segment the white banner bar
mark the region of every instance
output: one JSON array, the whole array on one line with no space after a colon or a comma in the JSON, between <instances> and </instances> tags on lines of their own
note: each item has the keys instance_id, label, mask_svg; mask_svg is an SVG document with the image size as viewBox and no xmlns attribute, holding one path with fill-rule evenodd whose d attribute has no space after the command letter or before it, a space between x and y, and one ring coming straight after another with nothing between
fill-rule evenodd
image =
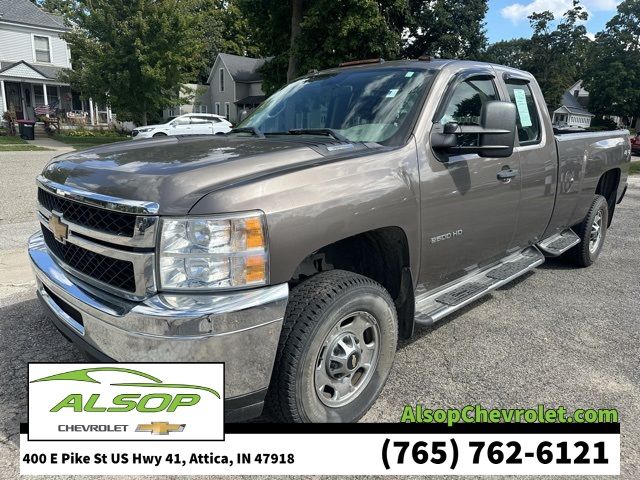
<instances>
[{"instance_id":1,"label":"white banner bar","mask_svg":"<svg viewBox=\"0 0 640 480\"><path fill-rule=\"evenodd\" d=\"M29 475L472 475L620 475L620 434L453 434L316 433L312 434L228 433L224 442L137 442L69 441L65 442L29 441L26 434L21 434L21 474Z\"/></svg>"}]
</instances>

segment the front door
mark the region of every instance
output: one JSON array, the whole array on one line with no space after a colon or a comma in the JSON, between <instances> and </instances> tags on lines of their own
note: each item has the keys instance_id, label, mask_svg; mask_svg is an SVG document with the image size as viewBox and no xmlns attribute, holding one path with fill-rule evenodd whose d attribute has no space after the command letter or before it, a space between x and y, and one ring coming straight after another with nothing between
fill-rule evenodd
<instances>
[{"instance_id":1,"label":"front door","mask_svg":"<svg viewBox=\"0 0 640 480\"><path fill-rule=\"evenodd\" d=\"M20 83L12 82L5 82L5 86L6 104L8 109L13 108L16 114L17 120L24 120L23 104L22 100L21 87Z\"/></svg>"},{"instance_id":2,"label":"front door","mask_svg":"<svg viewBox=\"0 0 640 480\"><path fill-rule=\"evenodd\" d=\"M519 159L517 153L507 158L483 158L476 154L454 154L444 157L431 151L426 165L421 166L421 204L423 232L420 282L429 290L442 286L472 271L506 255L515 232L520 194L520 177L516 176L506 179L499 179L497 174L503 170L518 171ZM454 122L464 125L479 125L481 109L486 102L501 99L493 70L479 74L462 74L452 83L444 97L436 115L433 128L441 130L444 124ZM480 141L477 134L459 135L458 145L474 146Z\"/></svg>"}]
</instances>

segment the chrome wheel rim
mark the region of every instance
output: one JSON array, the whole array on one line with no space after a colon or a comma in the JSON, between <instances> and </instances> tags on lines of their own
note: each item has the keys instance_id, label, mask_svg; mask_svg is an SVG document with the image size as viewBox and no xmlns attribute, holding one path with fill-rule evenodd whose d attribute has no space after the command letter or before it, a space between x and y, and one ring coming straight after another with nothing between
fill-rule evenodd
<instances>
[{"instance_id":1,"label":"chrome wheel rim","mask_svg":"<svg viewBox=\"0 0 640 480\"><path fill-rule=\"evenodd\" d=\"M357 311L346 316L336 323L324 340L317 357L314 381L314 385L317 396L324 405L335 408L350 403L366 388L372 377L377 365L380 347L380 329L376 318L367 312Z\"/></svg>"},{"instance_id":2,"label":"chrome wheel rim","mask_svg":"<svg viewBox=\"0 0 640 480\"><path fill-rule=\"evenodd\" d=\"M602 210L599 210L596 215L592 223L590 231L590 237L589 250L591 254L596 253L599 248L602 239L603 225L603 217Z\"/></svg>"}]
</instances>

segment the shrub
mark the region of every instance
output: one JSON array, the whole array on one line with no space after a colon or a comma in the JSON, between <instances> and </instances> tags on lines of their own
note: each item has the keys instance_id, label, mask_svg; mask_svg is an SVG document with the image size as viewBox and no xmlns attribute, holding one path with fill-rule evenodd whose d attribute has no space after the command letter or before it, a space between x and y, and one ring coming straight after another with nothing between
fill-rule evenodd
<instances>
[{"instance_id":1,"label":"shrub","mask_svg":"<svg viewBox=\"0 0 640 480\"><path fill-rule=\"evenodd\" d=\"M15 137L16 133L15 124L17 120L17 116L16 115L15 110L12 105L3 115L3 119L7 122L8 128L7 134Z\"/></svg>"},{"instance_id":2,"label":"shrub","mask_svg":"<svg viewBox=\"0 0 640 480\"><path fill-rule=\"evenodd\" d=\"M85 138L105 138L103 137L113 138L122 137L123 135L113 130L92 130L83 128L79 128L74 130L64 130L63 134L70 137Z\"/></svg>"}]
</instances>

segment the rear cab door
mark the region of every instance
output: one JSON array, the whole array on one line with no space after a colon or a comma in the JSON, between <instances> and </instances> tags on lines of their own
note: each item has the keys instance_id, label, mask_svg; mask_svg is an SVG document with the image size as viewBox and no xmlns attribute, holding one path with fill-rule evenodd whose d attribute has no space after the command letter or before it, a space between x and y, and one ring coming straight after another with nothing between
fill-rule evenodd
<instances>
[{"instance_id":1,"label":"rear cab door","mask_svg":"<svg viewBox=\"0 0 640 480\"><path fill-rule=\"evenodd\" d=\"M478 268L504 257L513 242L520 198L519 154L504 158L484 158L476 154L443 154L432 149L429 140L433 132L442 133L445 123L454 122L465 125L478 125L482 106L490 100L508 100L491 65L461 63L470 67L444 67L434 84L425 108L426 119L422 120L426 135L417 138L420 164L422 237L421 269L419 281L428 291L451 282ZM479 140L478 135L459 135L458 145L475 145ZM517 175L505 180L497 177L502 170L513 170Z\"/></svg>"},{"instance_id":2,"label":"rear cab door","mask_svg":"<svg viewBox=\"0 0 640 480\"><path fill-rule=\"evenodd\" d=\"M517 133L514 154L518 155L520 167L521 199L518 208L518 216L513 239L509 247L513 249L521 249L542 240L552 215L556 196L558 160L553 132L545 101L535 78L529 73L495 66L498 81L505 97L515 104L517 109Z\"/></svg>"}]
</instances>

